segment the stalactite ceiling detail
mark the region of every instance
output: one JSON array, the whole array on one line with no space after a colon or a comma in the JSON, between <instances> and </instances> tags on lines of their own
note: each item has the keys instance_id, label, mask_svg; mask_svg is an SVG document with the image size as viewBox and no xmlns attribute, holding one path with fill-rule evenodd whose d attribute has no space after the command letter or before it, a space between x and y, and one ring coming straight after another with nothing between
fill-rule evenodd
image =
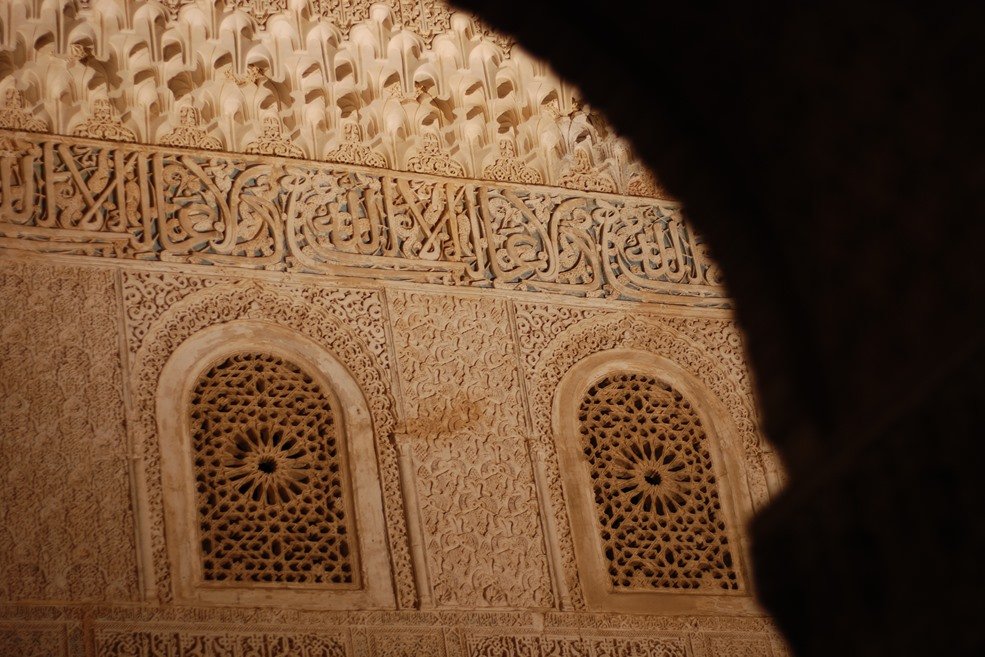
<instances>
[{"instance_id":1,"label":"stalactite ceiling detail","mask_svg":"<svg viewBox=\"0 0 985 657\"><path fill-rule=\"evenodd\" d=\"M149 0L5 0L0 8L0 127L141 143L322 160L471 178L554 185L576 189L661 198L665 194L600 115L581 102L577 92L507 38L437 0Z\"/></svg>"}]
</instances>

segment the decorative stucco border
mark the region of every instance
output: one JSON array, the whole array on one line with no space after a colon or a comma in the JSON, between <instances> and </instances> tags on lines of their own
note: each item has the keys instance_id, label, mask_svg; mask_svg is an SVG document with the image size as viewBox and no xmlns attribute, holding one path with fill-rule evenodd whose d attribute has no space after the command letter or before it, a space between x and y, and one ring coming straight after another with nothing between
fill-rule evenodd
<instances>
[{"instance_id":1,"label":"decorative stucco border","mask_svg":"<svg viewBox=\"0 0 985 657\"><path fill-rule=\"evenodd\" d=\"M547 307L530 304L516 304L519 345L526 350L521 359L528 392L530 425L536 449L542 450L549 506L557 533L557 545L566 587L576 608L583 608L586 600L577 569L567 503L563 491L552 420L552 410L558 383L570 369L583 359L603 351L626 349L662 356L694 376L724 407L723 415L735 424L735 430L720 435L722 451L743 454L741 472L732 478L735 503L734 513L740 524L752 516L754 496L766 495L765 482L749 479L762 473L750 459L761 459L755 450L760 440L752 399L745 393L741 380L745 372L733 371L719 363L708 349L673 325L670 319L653 316L642 317L625 313L569 309L563 312L546 312ZM534 332L550 338L540 343L524 334ZM748 563L747 555L742 555L742 561Z\"/></svg>"},{"instance_id":2,"label":"decorative stucco border","mask_svg":"<svg viewBox=\"0 0 985 657\"><path fill-rule=\"evenodd\" d=\"M172 599L173 584L165 539L161 459L155 414L155 397L159 379L166 362L182 343L197 332L215 325L238 320L265 322L291 329L330 350L346 367L358 383L367 400L375 433L390 551L392 555L398 606L413 607L416 599L397 466L397 452L392 437L396 422L395 405L388 381L375 357L352 328L316 305L309 303L286 287L280 289L252 281L233 284L224 284L197 291L169 306L149 327L135 354L131 371L131 404L129 421L141 467L138 472L138 509L143 518L142 537L148 557L144 575L148 591L156 591L156 598L165 601Z\"/></svg>"}]
</instances>

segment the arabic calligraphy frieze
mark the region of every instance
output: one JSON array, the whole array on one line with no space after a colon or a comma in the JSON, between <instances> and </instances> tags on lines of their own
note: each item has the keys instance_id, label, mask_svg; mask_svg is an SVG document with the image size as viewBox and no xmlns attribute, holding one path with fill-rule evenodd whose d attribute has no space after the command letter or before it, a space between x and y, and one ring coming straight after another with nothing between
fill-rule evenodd
<instances>
[{"instance_id":1,"label":"arabic calligraphy frieze","mask_svg":"<svg viewBox=\"0 0 985 657\"><path fill-rule=\"evenodd\" d=\"M648 301L666 299L670 296L724 298L721 276L701 239L687 226L675 204L534 186L526 187L259 156L207 154L0 131L0 246L11 249L390 279Z\"/></svg>"}]
</instances>

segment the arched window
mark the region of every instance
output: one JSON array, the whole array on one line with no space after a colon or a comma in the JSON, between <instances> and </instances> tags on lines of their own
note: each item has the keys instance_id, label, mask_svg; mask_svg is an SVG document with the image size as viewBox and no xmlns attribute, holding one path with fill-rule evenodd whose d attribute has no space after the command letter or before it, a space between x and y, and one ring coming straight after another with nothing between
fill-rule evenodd
<instances>
[{"instance_id":1,"label":"arched window","mask_svg":"<svg viewBox=\"0 0 985 657\"><path fill-rule=\"evenodd\" d=\"M393 607L393 595L372 424L367 403L357 383L333 354L307 337L268 323L243 320L204 329L179 346L166 363L158 385L157 416L160 434L166 534L175 594L178 601L229 604L302 604L326 608Z\"/></svg>"},{"instance_id":2,"label":"arched window","mask_svg":"<svg viewBox=\"0 0 985 657\"><path fill-rule=\"evenodd\" d=\"M621 350L594 355L575 366L562 380L555 401L555 429L566 500L568 505L580 578L591 608L633 610L644 604L651 610L675 598L665 609L698 609L704 603L681 594L732 594L744 588L737 560L740 549L732 527L732 512L721 484L727 470L714 434L726 421L712 422L714 403L700 404L711 396L685 372L665 359L649 354Z\"/></svg>"},{"instance_id":3,"label":"arched window","mask_svg":"<svg viewBox=\"0 0 985 657\"><path fill-rule=\"evenodd\" d=\"M611 586L616 590L689 589L738 589L738 584L704 427L691 403L669 384L647 374L626 372L607 375L594 382L582 398L578 418L583 453L590 468L595 506Z\"/></svg>"},{"instance_id":4,"label":"arched window","mask_svg":"<svg viewBox=\"0 0 985 657\"><path fill-rule=\"evenodd\" d=\"M224 356L199 376L188 407L194 465L203 580L211 582L254 582L315 584L343 588L359 586L358 552L352 537L353 517L345 443L345 428L334 401L316 380L291 360L260 352L243 352Z\"/></svg>"}]
</instances>

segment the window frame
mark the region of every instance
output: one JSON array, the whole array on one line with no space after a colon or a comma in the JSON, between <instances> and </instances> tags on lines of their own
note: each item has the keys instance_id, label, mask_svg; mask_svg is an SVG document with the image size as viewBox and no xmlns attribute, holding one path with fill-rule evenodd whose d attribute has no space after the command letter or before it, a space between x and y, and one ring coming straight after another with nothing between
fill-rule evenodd
<instances>
[{"instance_id":1,"label":"window frame","mask_svg":"<svg viewBox=\"0 0 985 657\"><path fill-rule=\"evenodd\" d=\"M566 508L570 524L576 565L587 607L594 611L614 611L626 613L752 613L757 609L751 597L750 580L745 570L746 552L738 521L739 503L749 508L751 499L745 481L742 458L735 448L741 444L739 435L723 404L695 377L668 359L652 353L630 349L613 349L593 354L576 363L560 380L553 399L552 426ZM602 378L622 374L641 374L669 384L688 400L704 427L738 584L738 590L714 589L669 589L646 591L616 590L609 577L591 481L591 467L583 451L579 420L579 409L589 389Z\"/></svg>"},{"instance_id":2,"label":"window frame","mask_svg":"<svg viewBox=\"0 0 985 657\"><path fill-rule=\"evenodd\" d=\"M334 354L313 340L290 329L266 321L240 320L207 328L191 336L174 351L163 368L156 393L156 416L160 446L166 535L175 600L181 603L230 605L303 605L326 609L378 608L393 609L395 603L374 434L369 406L356 380ZM189 408L194 389L201 375L223 358L242 352L266 353L293 362L316 380L340 421L348 466L346 491L352 496L351 505L355 512L350 524L357 545L360 589L342 589L308 583L228 583L203 580Z\"/></svg>"}]
</instances>

